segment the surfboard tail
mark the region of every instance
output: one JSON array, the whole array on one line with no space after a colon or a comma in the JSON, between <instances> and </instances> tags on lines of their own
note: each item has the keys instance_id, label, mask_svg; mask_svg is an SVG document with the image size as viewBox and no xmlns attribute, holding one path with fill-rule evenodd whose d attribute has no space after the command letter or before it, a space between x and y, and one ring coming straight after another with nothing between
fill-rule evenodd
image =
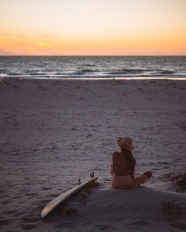
<instances>
[{"instance_id":1,"label":"surfboard tail","mask_svg":"<svg viewBox=\"0 0 186 232\"><path fill-rule=\"evenodd\" d=\"M94 171L90 173L90 178L94 178Z\"/></svg>"}]
</instances>

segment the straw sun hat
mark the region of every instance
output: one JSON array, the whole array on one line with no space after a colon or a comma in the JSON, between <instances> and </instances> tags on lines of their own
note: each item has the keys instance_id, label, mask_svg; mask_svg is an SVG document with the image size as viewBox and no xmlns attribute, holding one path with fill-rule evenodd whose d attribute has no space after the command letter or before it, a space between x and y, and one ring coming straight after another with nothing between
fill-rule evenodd
<instances>
[{"instance_id":1,"label":"straw sun hat","mask_svg":"<svg viewBox=\"0 0 186 232\"><path fill-rule=\"evenodd\" d=\"M133 150L134 148L132 145L132 139L128 137L124 137L126 138L119 138L117 141L117 143L119 146L128 150Z\"/></svg>"}]
</instances>

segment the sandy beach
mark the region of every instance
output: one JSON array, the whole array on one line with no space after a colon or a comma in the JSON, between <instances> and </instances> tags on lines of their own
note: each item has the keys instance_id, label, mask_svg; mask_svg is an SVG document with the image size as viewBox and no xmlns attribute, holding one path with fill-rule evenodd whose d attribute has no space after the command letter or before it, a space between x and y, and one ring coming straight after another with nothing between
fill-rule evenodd
<instances>
[{"instance_id":1,"label":"sandy beach","mask_svg":"<svg viewBox=\"0 0 186 232\"><path fill-rule=\"evenodd\" d=\"M186 192L176 192L177 186L171 182L169 178L186 172L186 81L164 80L53 80L40 80L11 78L0 80L0 223L0 230L4 232L27 231L41 232L78 231L162 231L186 231ZM136 176L148 170L152 171L153 175L149 182L139 188L131 190L118 190L110 188L110 169L112 153L119 150L116 142L117 137L128 136L132 138L134 143L134 155L137 160ZM76 185L79 178L83 179L89 176L93 170L102 186L93 190L84 203L80 203L78 200L70 201L68 207L77 209L77 214L70 217L63 214L53 215L43 220L40 214L45 205L55 197ZM174 202L173 212L163 212L161 203Z\"/></svg>"}]
</instances>

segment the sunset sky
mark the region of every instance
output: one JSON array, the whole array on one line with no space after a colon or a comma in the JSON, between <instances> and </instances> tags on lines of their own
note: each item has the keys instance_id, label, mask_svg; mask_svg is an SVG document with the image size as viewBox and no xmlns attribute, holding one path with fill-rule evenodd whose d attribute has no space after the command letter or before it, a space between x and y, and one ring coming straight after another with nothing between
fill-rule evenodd
<instances>
[{"instance_id":1,"label":"sunset sky","mask_svg":"<svg viewBox=\"0 0 186 232\"><path fill-rule=\"evenodd\" d=\"M0 55L186 55L186 0L0 0Z\"/></svg>"}]
</instances>

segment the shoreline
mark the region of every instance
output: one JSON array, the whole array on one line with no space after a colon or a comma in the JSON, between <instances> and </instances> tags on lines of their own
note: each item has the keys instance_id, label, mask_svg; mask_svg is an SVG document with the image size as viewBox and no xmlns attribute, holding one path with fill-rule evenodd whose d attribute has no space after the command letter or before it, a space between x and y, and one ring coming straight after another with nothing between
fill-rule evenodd
<instances>
[{"instance_id":1,"label":"shoreline","mask_svg":"<svg viewBox=\"0 0 186 232\"><path fill-rule=\"evenodd\" d=\"M158 76L160 77L109 77L111 78L103 77L104 78L99 77L83 78L76 78L78 77L72 78L54 78L33 78L15 77L0 77L0 81L8 79L12 79L27 80L75 80L84 80L86 81L91 80L89 81L98 80L111 80L109 81L114 80L147 80L172 80L185 81L186 79L186 77L164 77Z\"/></svg>"}]
</instances>

